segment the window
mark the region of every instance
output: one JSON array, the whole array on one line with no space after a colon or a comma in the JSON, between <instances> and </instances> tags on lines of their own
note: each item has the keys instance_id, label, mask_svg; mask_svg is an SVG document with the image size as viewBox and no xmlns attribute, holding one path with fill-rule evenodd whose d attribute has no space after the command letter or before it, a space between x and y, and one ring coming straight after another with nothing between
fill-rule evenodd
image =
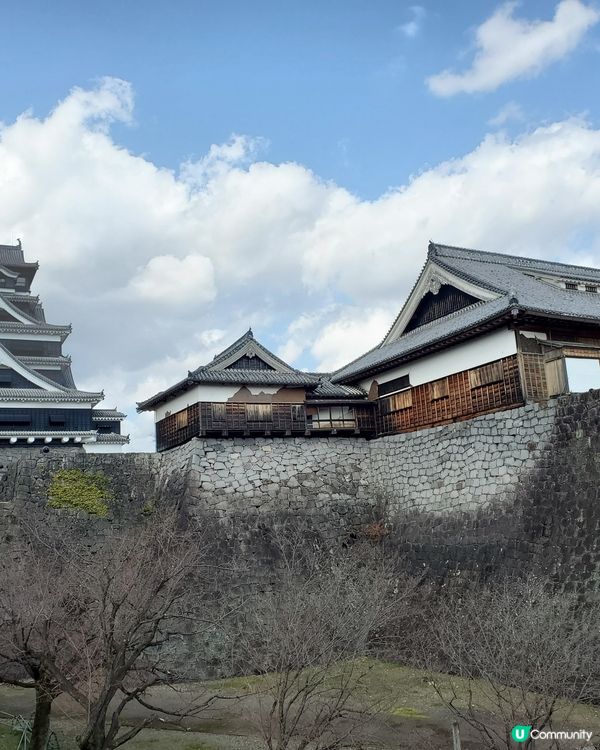
<instances>
[{"instance_id":1,"label":"window","mask_svg":"<svg viewBox=\"0 0 600 750\"><path fill-rule=\"evenodd\" d=\"M409 375L407 374L386 382L379 385L378 392L380 397L388 395L411 387Z\"/></svg>"},{"instance_id":2,"label":"window","mask_svg":"<svg viewBox=\"0 0 600 750\"><path fill-rule=\"evenodd\" d=\"M322 406L315 408L309 408L307 411L307 420L311 429L351 429L355 427L355 420L354 411L351 406L342 405L338 406Z\"/></svg>"},{"instance_id":3,"label":"window","mask_svg":"<svg viewBox=\"0 0 600 750\"><path fill-rule=\"evenodd\" d=\"M469 371L470 388L474 388L492 384L503 380L503 370L501 362L495 362L473 370Z\"/></svg>"},{"instance_id":4,"label":"window","mask_svg":"<svg viewBox=\"0 0 600 750\"><path fill-rule=\"evenodd\" d=\"M186 428L188 425L188 414L187 409L176 413L175 416L176 426L177 430Z\"/></svg>"},{"instance_id":5,"label":"window","mask_svg":"<svg viewBox=\"0 0 600 750\"><path fill-rule=\"evenodd\" d=\"M291 405L291 415L292 421L303 421L304 416L303 411L303 407L300 405Z\"/></svg>"},{"instance_id":6,"label":"window","mask_svg":"<svg viewBox=\"0 0 600 750\"><path fill-rule=\"evenodd\" d=\"M434 381L430 384L431 394L431 400L433 401L445 398L449 396L449 391L448 378L442 378L441 380Z\"/></svg>"},{"instance_id":7,"label":"window","mask_svg":"<svg viewBox=\"0 0 600 750\"><path fill-rule=\"evenodd\" d=\"M226 415L226 407L225 403L212 403L211 405L212 415L212 419L216 421L225 421Z\"/></svg>"},{"instance_id":8,"label":"window","mask_svg":"<svg viewBox=\"0 0 600 750\"><path fill-rule=\"evenodd\" d=\"M0 429L5 429L13 427L20 427L22 428L30 426L31 422L31 416L27 413L5 413L0 415Z\"/></svg>"},{"instance_id":9,"label":"window","mask_svg":"<svg viewBox=\"0 0 600 750\"><path fill-rule=\"evenodd\" d=\"M50 413L48 420L49 427L54 428L65 427L65 415L60 413Z\"/></svg>"},{"instance_id":10,"label":"window","mask_svg":"<svg viewBox=\"0 0 600 750\"><path fill-rule=\"evenodd\" d=\"M597 286L593 285L586 285L585 287L585 291L591 293L597 293L598 289Z\"/></svg>"},{"instance_id":11,"label":"window","mask_svg":"<svg viewBox=\"0 0 600 750\"><path fill-rule=\"evenodd\" d=\"M565 282L565 289L570 290L578 290L578 284L574 282Z\"/></svg>"},{"instance_id":12,"label":"window","mask_svg":"<svg viewBox=\"0 0 600 750\"><path fill-rule=\"evenodd\" d=\"M412 398L412 390L407 390L394 394L387 399L388 411L397 411L412 407L413 403Z\"/></svg>"},{"instance_id":13,"label":"window","mask_svg":"<svg viewBox=\"0 0 600 750\"><path fill-rule=\"evenodd\" d=\"M272 408L271 404L246 404L246 416L248 421L252 421L265 422L272 421Z\"/></svg>"}]
</instances>

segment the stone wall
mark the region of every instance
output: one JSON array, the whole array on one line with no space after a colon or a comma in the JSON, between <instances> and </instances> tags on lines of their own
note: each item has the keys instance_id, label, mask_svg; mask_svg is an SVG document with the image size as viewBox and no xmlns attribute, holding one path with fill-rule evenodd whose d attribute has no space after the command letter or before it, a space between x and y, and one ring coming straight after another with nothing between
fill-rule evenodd
<instances>
[{"instance_id":1,"label":"stone wall","mask_svg":"<svg viewBox=\"0 0 600 750\"><path fill-rule=\"evenodd\" d=\"M333 534L355 536L374 524L381 523L389 542L405 553L412 564L441 575L465 571L488 575L511 569L535 569L550 575L565 585L597 589L600 573L600 393L591 392L484 416L451 425L368 441L358 438L310 438L198 439L164 454L88 454L75 450L6 449L0 452L0 525L32 503L45 504L52 475L61 467L103 472L108 476L113 496L111 516L103 524L125 519L159 503L182 503L193 514L211 514L237 539L259 539L262 527L290 515L310 517Z\"/></svg>"},{"instance_id":2,"label":"stone wall","mask_svg":"<svg viewBox=\"0 0 600 750\"><path fill-rule=\"evenodd\" d=\"M365 439L328 437L311 439L296 438L210 439L195 439L178 451L174 460L187 462L189 474L187 493L201 508L215 513L224 518L248 514L283 512L295 514L302 513L322 513L345 514L357 504L364 478L369 473L370 459L370 445Z\"/></svg>"},{"instance_id":3,"label":"stone wall","mask_svg":"<svg viewBox=\"0 0 600 750\"><path fill-rule=\"evenodd\" d=\"M510 500L525 475L534 468L552 438L558 405L555 401L548 404L534 404L508 411L502 411L449 425L377 439L371 442L369 473L364 479L367 486L378 489L388 500L388 510L392 515L412 510L439 513L473 511Z\"/></svg>"}]
</instances>

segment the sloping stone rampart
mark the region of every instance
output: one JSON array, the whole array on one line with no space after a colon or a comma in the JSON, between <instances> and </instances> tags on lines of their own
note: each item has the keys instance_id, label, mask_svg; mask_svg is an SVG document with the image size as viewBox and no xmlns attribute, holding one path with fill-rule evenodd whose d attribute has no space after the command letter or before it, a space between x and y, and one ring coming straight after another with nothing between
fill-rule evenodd
<instances>
[{"instance_id":1,"label":"sloping stone rampart","mask_svg":"<svg viewBox=\"0 0 600 750\"><path fill-rule=\"evenodd\" d=\"M279 517L310 516L331 527L332 533L357 533L373 522L382 522L414 563L440 573L468 569L487 574L512 567L540 569L569 586L583 585L596 590L600 576L600 394L590 391L450 425L368 441L361 438L269 438L197 439L163 454L88 454L75 450L52 448L47 454L39 449L0 449L0 524L8 524L32 503L45 504L52 475L61 467L103 472L108 476L113 496L111 517L97 524L120 522L163 503L182 503L193 514L209 513L240 534Z\"/></svg>"}]
</instances>

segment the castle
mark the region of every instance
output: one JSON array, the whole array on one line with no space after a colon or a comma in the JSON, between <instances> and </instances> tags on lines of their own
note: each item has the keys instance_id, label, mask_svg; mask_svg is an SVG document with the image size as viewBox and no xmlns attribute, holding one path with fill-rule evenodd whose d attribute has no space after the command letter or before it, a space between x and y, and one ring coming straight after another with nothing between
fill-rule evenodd
<instances>
[{"instance_id":1,"label":"castle","mask_svg":"<svg viewBox=\"0 0 600 750\"><path fill-rule=\"evenodd\" d=\"M71 370L71 359L62 352L63 343L71 332L70 325L47 324L40 298L31 294L31 285L38 269L38 263L25 261L20 240L17 245L0 245L0 446L58 446L79 445L87 452L112 452L120 449L130 439L120 433L120 424L125 415L115 409L94 409L104 397L103 392L87 392L76 389Z\"/></svg>"},{"instance_id":2,"label":"castle","mask_svg":"<svg viewBox=\"0 0 600 750\"><path fill-rule=\"evenodd\" d=\"M155 414L157 450L164 451L196 437L290 437L347 436L369 438L397 434L460 421L569 393L600 387L600 270L547 261L430 243L426 262L406 302L380 345L333 373L310 373L295 369L268 350L249 331L207 364L197 368L176 384L140 403L137 409Z\"/></svg>"}]
</instances>

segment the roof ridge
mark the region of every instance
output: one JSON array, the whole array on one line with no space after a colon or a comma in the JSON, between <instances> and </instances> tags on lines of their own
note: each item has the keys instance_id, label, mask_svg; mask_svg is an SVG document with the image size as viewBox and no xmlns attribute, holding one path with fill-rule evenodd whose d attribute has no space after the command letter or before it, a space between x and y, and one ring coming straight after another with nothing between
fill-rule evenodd
<instances>
[{"instance_id":1,"label":"roof ridge","mask_svg":"<svg viewBox=\"0 0 600 750\"><path fill-rule=\"evenodd\" d=\"M475 308L493 302L495 302L502 297L508 297L506 292L496 299L484 300L478 300L471 304L421 325L409 331L404 333L399 337L393 341L381 346L382 349L393 344L397 341L407 339L425 329L433 327L437 324L450 320L461 315L462 314Z\"/></svg>"},{"instance_id":2,"label":"roof ridge","mask_svg":"<svg viewBox=\"0 0 600 750\"><path fill-rule=\"evenodd\" d=\"M272 352L263 344L255 338L251 328L229 346L221 352L215 355L209 363L200 366L190 372L193 373L205 370L217 369L215 366L228 359L238 351L242 350L249 342L253 343L259 351L262 350L266 356L282 366L287 372L301 372L290 365Z\"/></svg>"},{"instance_id":3,"label":"roof ridge","mask_svg":"<svg viewBox=\"0 0 600 750\"><path fill-rule=\"evenodd\" d=\"M419 350L419 346L411 348L409 348L400 355L390 355L379 360L374 364L369 365L345 377L357 378L364 377L364 373L366 372L374 366L379 367L387 362L391 362L400 357L404 357L408 356L414 352ZM497 318L508 310L508 304L503 307L500 307L497 311L483 317L477 321L478 325L491 321ZM414 332L410 331L406 338L404 336L390 343L386 347L392 347L402 341L404 341L410 337ZM434 344L449 337L447 335L432 338L431 340L426 343L429 345ZM482 307L486 305L498 305L496 304L504 299L500 297L496 299L484 301ZM465 311L469 311L477 307L479 304L475 304L468 308L464 308L456 313L464 313ZM465 329L465 326L461 327L452 333L456 334ZM339 370L341 371L351 366L356 360L355 360ZM445 316L442 318L438 319L438 322L446 321L449 316ZM414 333L420 332L423 327L419 327L418 329L415 329ZM468 323L467 328L472 324ZM357 358L362 360L362 357ZM341 382L344 382L343 378Z\"/></svg>"},{"instance_id":4,"label":"roof ridge","mask_svg":"<svg viewBox=\"0 0 600 750\"><path fill-rule=\"evenodd\" d=\"M10 311L19 315L23 316L26 320L38 326L41 322L46 323L46 321L41 321L33 317L33 316L17 307L12 300L9 295L0 295L4 303L6 303ZM16 323L17 322L22 322L17 319ZM11 322L10 320L5 322ZM51 323L46 325L52 325Z\"/></svg>"},{"instance_id":5,"label":"roof ridge","mask_svg":"<svg viewBox=\"0 0 600 750\"><path fill-rule=\"evenodd\" d=\"M254 340L254 336L251 327L246 332L223 350L213 356L213 358L209 364L212 364L224 357L232 353L243 344L250 340ZM201 365L201 367L206 367L209 365Z\"/></svg>"},{"instance_id":6,"label":"roof ridge","mask_svg":"<svg viewBox=\"0 0 600 750\"><path fill-rule=\"evenodd\" d=\"M388 344L384 343L401 316L408 302L424 274L430 262L463 278L469 279L471 282L489 289L502 295L506 294L506 291L479 279L447 266L440 258L435 251L438 246L430 240L428 247L427 257L415 282L406 296L400 310L388 328L383 338L379 344L366 352L365 355L376 349ZM404 332L399 338L405 336ZM355 360L347 364L352 364Z\"/></svg>"},{"instance_id":7,"label":"roof ridge","mask_svg":"<svg viewBox=\"0 0 600 750\"><path fill-rule=\"evenodd\" d=\"M430 259L433 255L432 250L433 244L430 240L426 259L416 280L407 295L398 313L394 318L391 324L388 328L384 336L378 345L367 351L365 354L367 354L371 351L384 345L385 340L389 335L396 324L396 323L402 314L407 303L417 286L426 270ZM353 364L351 362L347 364Z\"/></svg>"},{"instance_id":8,"label":"roof ridge","mask_svg":"<svg viewBox=\"0 0 600 750\"><path fill-rule=\"evenodd\" d=\"M484 280L477 276L466 272L462 269L456 269L450 264L445 263L438 256L434 262L443 269L450 272L463 279L467 280L480 287L483 287L489 290L497 293L501 295L505 295L508 293L506 289L496 286L488 281Z\"/></svg>"},{"instance_id":9,"label":"roof ridge","mask_svg":"<svg viewBox=\"0 0 600 750\"><path fill-rule=\"evenodd\" d=\"M55 388L59 392L63 392L69 390L64 386L37 372L33 368L22 362L6 347L0 342L0 351L4 352L8 356L9 360L13 360L16 364L21 366L29 374L53 387L53 388L50 392L58 392L54 390Z\"/></svg>"},{"instance_id":10,"label":"roof ridge","mask_svg":"<svg viewBox=\"0 0 600 750\"><path fill-rule=\"evenodd\" d=\"M374 347L337 370L332 376L333 377L339 372L345 369L364 357L377 349L384 350L388 347L392 346L401 340L408 340L412 337L419 334L425 329L431 328L447 321L479 306L482 306L496 301L502 297L490 300L479 300L472 304L441 317L424 324L408 332L404 333L396 339L386 344L382 343ZM506 293L502 296L508 296Z\"/></svg>"},{"instance_id":11,"label":"roof ridge","mask_svg":"<svg viewBox=\"0 0 600 750\"><path fill-rule=\"evenodd\" d=\"M553 260L548 260L526 256L515 255L496 251L480 250L474 248L470 248L448 245L440 245L436 243L431 243L436 250L435 257L439 258L437 251L445 248L462 252L472 253L478 256L484 256L479 259L479 262L494 264L499 264L501 261L496 261L488 256L496 256L517 261L517 265L521 265L521 262L530 263L537 265L542 264L548 264L566 268L596 272L600 271L599 267L585 266L575 264L571 264Z\"/></svg>"}]
</instances>

